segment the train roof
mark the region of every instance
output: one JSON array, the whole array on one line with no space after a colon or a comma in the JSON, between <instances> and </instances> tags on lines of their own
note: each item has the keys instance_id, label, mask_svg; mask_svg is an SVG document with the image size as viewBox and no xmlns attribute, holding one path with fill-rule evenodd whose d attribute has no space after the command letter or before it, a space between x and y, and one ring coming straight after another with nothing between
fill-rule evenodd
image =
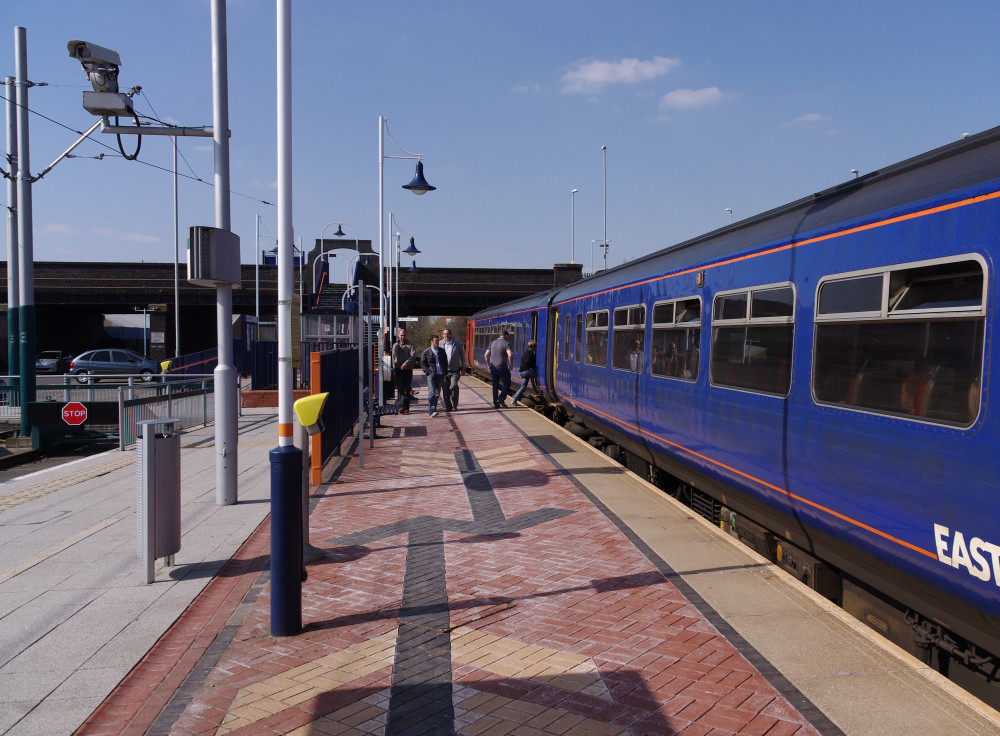
<instances>
[{"instance_id":1,"label":"train roof","mask_svg":"<svg viewBox=\"0 0 1000 736\"><path fill-rule=\"evenodd\" d=\"M541 308L547 307L553 295L559 292L560 288L554 288L543 292L513 300L478 312L474 315L474 319L487 319L500 316L512 315Z\"/></svg>"},{"instance_id":2,"label":"train roof","mask_svg":"<svg viewBox=\"0 0 1000 736\"><path fill-rule=\"evenodd\" d=\"M556 302L583 296L605 288L642 280L653 274L710 263L723 257L766 247L781 242L809 237L890 209L1000 178L1000 126L960 140L779 207L607 270L559 289Z\"/></svg>"}]
</instances>

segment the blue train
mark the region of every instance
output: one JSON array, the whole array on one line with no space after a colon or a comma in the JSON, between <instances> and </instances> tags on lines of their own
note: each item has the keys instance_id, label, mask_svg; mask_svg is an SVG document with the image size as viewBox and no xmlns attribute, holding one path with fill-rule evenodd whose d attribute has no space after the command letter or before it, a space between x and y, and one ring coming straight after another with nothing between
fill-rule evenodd
<instances>
[{"instance_id":1,"label":"blue train","mask_svg":"<svg viewBox=\"0 0 1000 736\"><path fill-rule=\"evenodd\" d=\"M998 320L995 257L1000 256L1000 134L998 127L561 288L482 311L468 321L467 340L480 372L486 347L502 328L509 330L516 364L529 339L537 340L541 377L537 408L619 459L964 687L997 706L1000 649L1000 529L992 528L1000 513L1000 413L990 408L991 375L1000 358L991 330Z\"/></svg>"}]
</instances>

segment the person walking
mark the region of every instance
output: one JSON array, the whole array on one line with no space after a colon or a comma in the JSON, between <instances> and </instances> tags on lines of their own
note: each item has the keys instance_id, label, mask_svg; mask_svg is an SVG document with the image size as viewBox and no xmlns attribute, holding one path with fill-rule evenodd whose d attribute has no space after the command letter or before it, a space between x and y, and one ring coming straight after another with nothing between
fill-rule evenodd
<instances>
[{"instance_id":1,"label":"person walking","mask_svg":"<svg viewBox=\"0 0 1000 736\"><path fill-rule=\"evenodd\" d=\"M400 414L409 414L413 371L418 361L415 346L407 338L406 328L399 328L397 335L397 342L393 344L392 352L393 377L397 395L396 402Z\"/></svg>"},{"instance_id":2,"label":"person walking","mask_svg":"<svg viewBox=\"0 0 1000 736\"><path fill-rule=\"evenodd\" d=\"M445 401L446 410L450 412L457 410L459 398L459 387L461 374L468 371L465 353L463 345L452 337L452 332L450 328L443 328L442 333L441 347L445 350L447 357L447 363L446 378L443 390Z\"/></svg>"},{"instance_id":3,"label":"person walking","mask_svg":"<svg viewBox=\"0 0 1000 736\"><path fill-rule=\"evenodd\" d=\"M439 417L437 410L438 397L445 385L447 358L445 351L439 345L439 339L437 335L430 335L430 345L421 355L420 364L427 378L428 396L428 413L430 417ZM444 400L446 410L450 411L450 397L445 389Z\"/></svg>"},{"instance_id":4,"label":"person walking","mask_svg":"<svg viewBox=\"0 0 1000 736\"><path fill-rule=\"evenodd\" d=\"M491 343L485 353L484 359L490 370L492 383L493 401L494 408L499 409L506 407L506 400L510 388L511 380L512 352L508 340L509 334L508 330L503 330L500 336Z\"/></svg>"},{"instance_id":5,"label":"person walking","mask_svg":"<svg viewBox=\"0 0 1000 736\"><path fill-rule=\"evenodd\" d=\"M520 406L520 400L530 381L534 386L535 393L540 393L537 379L538 373L536 354L537 343L533 340L529 340L525 353L521 356L519 372L521 379L521 384L513 399L512 406Z\"/></svg>"}]
</instances>

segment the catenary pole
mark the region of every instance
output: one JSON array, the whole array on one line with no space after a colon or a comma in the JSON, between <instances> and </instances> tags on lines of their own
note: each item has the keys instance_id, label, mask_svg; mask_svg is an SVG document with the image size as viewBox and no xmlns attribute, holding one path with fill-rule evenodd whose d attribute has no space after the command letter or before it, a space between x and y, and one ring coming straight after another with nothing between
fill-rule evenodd
<instances>
[{"instance_id":1,"label":"catenary pole","mask_svg":"<svg viewBox=\"0 0 1000 736\"><path fill-rule=\"evenodd\" d=\"M8 374L19 377L19 331L18 324L19 302L19 276L17 178L18 171L17 152L17 111L15 97L14 77L8 76L4 80L6 96L6 118L7 126L6 149L8 153L7 204L8 209L7 221L8 341Z\"/></svg>"},{"instance_id":2,"label":"catenary pole","mask_svg":"<svg viewBox=\"0 0 1000 736\"><path fill-rule=\"evenodd\" d=\"M216 505L231 505L237 502L237 480L238 466L237 443L237 375L233 362L232 315L232 284L221 284L216 287L217 315L218 362L214 372L215 398ZM231 231L230 204L230 181L226 20L226 0L212 0L211 9L213 105L213 133L215 173L215 214L216 228Z\"/></svg>"}]
</instances>

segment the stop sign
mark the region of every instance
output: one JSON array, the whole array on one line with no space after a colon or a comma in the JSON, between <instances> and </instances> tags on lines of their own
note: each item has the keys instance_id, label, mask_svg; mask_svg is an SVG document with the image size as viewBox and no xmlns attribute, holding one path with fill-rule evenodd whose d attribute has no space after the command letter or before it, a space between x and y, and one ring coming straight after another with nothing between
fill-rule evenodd
<instances>
[{"instance_id":1,"label":"stop sign","mask_svg":"<svg viewBox=\"0 0 1000 736\"><path fill-rule=\"evenodd\" d=\"M69 402L61 409L61 417L67 424L75 426L81 424L87 420L87 410L86 406L78 402Z\"/></svg>"}]
</instances>

